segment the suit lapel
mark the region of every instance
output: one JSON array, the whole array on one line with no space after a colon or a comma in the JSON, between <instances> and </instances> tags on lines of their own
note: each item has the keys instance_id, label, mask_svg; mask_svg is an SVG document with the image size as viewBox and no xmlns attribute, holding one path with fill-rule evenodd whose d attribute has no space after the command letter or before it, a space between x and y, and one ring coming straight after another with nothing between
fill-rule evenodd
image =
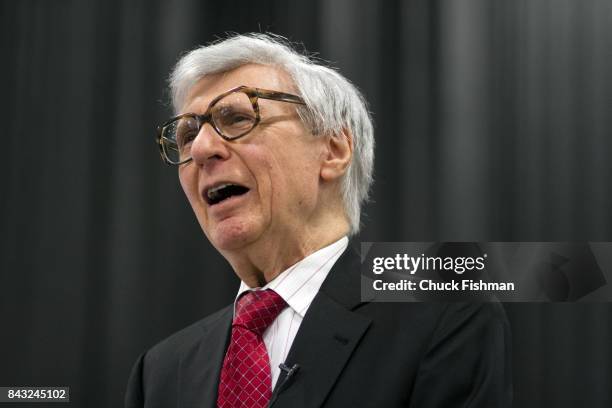
<instances>
[{"instance_id":1,"label":"suit lapel","mask_svg":"<svg viewBox=\"0 0 612 408\"><path fill-rule=\"evenodd\" d=\"M219 317L203 327L204 332L202 338L186 351L182 356L179 369L179 395L178 408L216 408L217 394L221 368L231 333L231 327L233 307L230 306L219 312Z\"/></svg>"},{"instance_id":2,"label":"suit lapel","mask_svg":"<svg viewBox=\"0 0 612 408\"><path fill-rule=\"evenodd\" d=\"M290 407L319 407L324 401L359 342L371 323L371 319L351 311L361 303L359 256L350 246L332 269L309 308L302 323L286 361L287 366L298 364L300 368L296 375L281 389L277 389L278 396L273 408ZM277 381L277 388L283 383L284 375Z\"/></svg>"}]
</instances>

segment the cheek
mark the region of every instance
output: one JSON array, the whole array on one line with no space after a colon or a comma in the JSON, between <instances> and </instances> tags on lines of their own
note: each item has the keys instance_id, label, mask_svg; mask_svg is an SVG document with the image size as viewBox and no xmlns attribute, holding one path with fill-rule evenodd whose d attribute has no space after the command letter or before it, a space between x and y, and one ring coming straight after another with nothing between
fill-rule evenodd
<instances>
[{"instance_id":1,"label":"cheek","mask_svg":"<svg viewBox=\"0 0 612 408\"><path fill-rule=\"evenodd\" d=\"M297 216L305 211L314 207L318 198L318 183L319 179L316 166L311 162L300 160L287 161L282 169L275 169L278 171L273 178L274 182L272 186L278 207Z\"/></svg>"},{"instance_id":2,"label":"cheek","mask_svg":"<svg viewBox=\"0 0 612 408\"><path fill-rule=\"evenodd\" d=\"M279 199L282 198L282 193L284 182L282 176L283 174L282 167L276 158L269 152L265 154L262 154L256 177L258 189L264 205L272 207L269 209L270 213L275 206L274 203L279 202Z\"/></svg>"},{"instance_id":3,"label":"cheek","mask_svg":"<svg viewBox=\"0 0 612 408\"><path fill-rule=\"evenodd\" d=\"M187 166L179 169L179 180L182 188L192 207L194 206L197 200L196 199L198 194L197 189L197 176L193 169Z\"/></svg>"},{"instance_id":4,"label":"cheek","mask_svg":"<svg viewBox=\"0 0 612 408\"><path fill-rule=\"evenodd\" d=\"M252 177L255 181L260 203L263 213L270 217L277 213L281 209L286 208L289 203L287 200L287 193L290 182L292 169L288 168L282 155L269 147L265 148L254 146L244 152L249 154L248 167Z\"/></svg>"},{"instance_id":5,"label":"cheek","mask_svg":"<svg viewBox=\"0 0 612 408\"><path fill-rule=\"evenodd\" d=\"M278 212L301 213L303 208L312 206L317 198L319 177L316 157L312 158L312 152L307 150L305 153L290 155L290 151L301 151L293 146L282 145L278 146L244 146L242 153L248 156L249 170L256 183L261 203L267 213L271 214L280 214Z\"/></svg>"}]
</instances>

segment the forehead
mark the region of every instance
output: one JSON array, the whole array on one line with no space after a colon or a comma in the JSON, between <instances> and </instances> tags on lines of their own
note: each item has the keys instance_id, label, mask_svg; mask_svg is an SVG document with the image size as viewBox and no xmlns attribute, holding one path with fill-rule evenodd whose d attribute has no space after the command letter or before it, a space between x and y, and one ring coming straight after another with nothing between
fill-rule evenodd
<instances>
[{"instance_id":1,"label":"forehead","mask_svg":"<svg viewBox=\"0 0 612 408\"><path fill-rule=\"evenodd\" d=\"M293 82L288 74L282 69L272 66L268 66L256 64L247 64L226 72L216 74L208 75L202 78L191 87L186 98L182 112L205 109L208 105L215 97L228 90L241 85L285 92L292 92L294 89Z\"/></svg>"}]
</instances>

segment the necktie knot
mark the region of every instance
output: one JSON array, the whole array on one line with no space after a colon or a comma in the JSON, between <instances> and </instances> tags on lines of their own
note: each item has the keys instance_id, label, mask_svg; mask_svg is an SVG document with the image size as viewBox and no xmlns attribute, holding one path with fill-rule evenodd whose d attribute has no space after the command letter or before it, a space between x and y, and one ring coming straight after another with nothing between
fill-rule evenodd
<instances>
[{"instance_id":1,"label":"necktie knot","mask_svg":"<svg viewBox=\"0 0 612 408\"><path fill-rule=\"evenodd\" d=\"M249 291L239 298L236 305L236 314L233 324L235 326L241 326L261 336L266 329L274 320L286 306L286 302L282 298L282 297L272 290L262 290L258 291Z\"/></svg>"}]
</instances>

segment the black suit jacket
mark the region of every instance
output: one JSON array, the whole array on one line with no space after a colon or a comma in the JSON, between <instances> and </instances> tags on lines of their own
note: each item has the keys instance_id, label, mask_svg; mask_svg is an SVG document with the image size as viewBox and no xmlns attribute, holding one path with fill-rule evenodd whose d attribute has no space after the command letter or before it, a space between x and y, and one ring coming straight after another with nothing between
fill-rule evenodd
<instances>
[{"instance_id":1,"label":"black suit jacket","mask_svg":"<svg viewBox=\"0 0 612 408\"><path fill-rule=\"evenodd\" d=\"M282 373L277 383L275 407L420 407L510 407L512 395L510 360L510 331L502 306L494 303L396 303L362 302L360 294L360 268L359 255L349 247L333 267L307 312L286 361L287 365L298 364L301 369L286 382ZM221 365L229 342L233 309L231 305L169 337L140 356L133 368L126 394L126 408L168 408L215 408Z\"/></svg>"}]
</instances>

